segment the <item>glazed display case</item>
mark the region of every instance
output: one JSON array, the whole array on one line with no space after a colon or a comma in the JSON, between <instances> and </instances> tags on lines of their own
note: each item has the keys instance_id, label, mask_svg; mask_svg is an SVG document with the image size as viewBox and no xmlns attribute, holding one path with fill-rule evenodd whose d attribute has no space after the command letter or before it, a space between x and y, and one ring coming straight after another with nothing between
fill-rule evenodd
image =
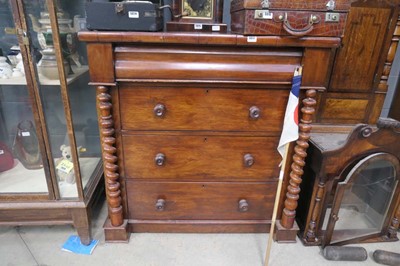
<instances>
[{"instance_id":1,"label":"glazed display case","mask_svg":"<svg viewBox=\"0 0 400 266\"><path fill-rule=\"evenodd\" d=\"M85 1L21 0L0 0L0 163L0 225L28 225L73 224L81 238L82 243L86 244L90 243L90 208L103 192L101 182L103 173L95 99L96 89L88 85L89 78L85 44L78 41L77 32L85 28L84 11Z\"/></svg>"}]
</instances>

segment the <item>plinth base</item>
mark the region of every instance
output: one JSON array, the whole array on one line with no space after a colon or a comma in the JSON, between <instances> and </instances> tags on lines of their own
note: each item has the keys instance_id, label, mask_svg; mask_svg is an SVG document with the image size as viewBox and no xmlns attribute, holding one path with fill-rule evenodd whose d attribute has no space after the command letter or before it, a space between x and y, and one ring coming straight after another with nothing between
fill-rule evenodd
<instances>
[{"instance_id":1,"label":"plinth base","mask_svg":"<svg viewBox=\"0 0 400 266\"><path fill-rule=\"evenodd\" d=\"M296 239L299 228L296 222L294 224L292 228L291 229L287 229L282 226L279 219L276 222L276 230L274 236L274 240L278 242L279 243L296 243Z\"/></svg>"},{"instance_id":2,"label":"plinth base","mask_svg":"<svg viewBox=\"0 0 400 266\"><path fill-rule=\"evenodd\" d=\"M103 226L105 235L105 242L113 242L124 243L128 243L129 241L130 232L128 230L128 220L124 220L123 224L119 226L112 226L112 225L109 219L108 218Z\"/></svg>"}]
</instances>

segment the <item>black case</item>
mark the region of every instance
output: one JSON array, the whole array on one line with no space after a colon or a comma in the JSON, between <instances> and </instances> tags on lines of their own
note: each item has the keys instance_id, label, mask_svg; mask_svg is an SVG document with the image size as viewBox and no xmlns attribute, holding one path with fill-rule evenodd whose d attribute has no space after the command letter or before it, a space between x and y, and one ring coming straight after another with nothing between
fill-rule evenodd
<instances>
[{"instance_id":1,"label":"black case","mask_svg":"<svg viewBox=\"0 0 400 266\"><path fill-rule=\"evenodd\" d=\"M162 12L159 8L159 5L148 1L137 1L135 2L90 2L86 3L86 15L87 29L92 30L111 30L134 31L159 31L163 29L163 19Z\"/></svg>"}]
</instances>

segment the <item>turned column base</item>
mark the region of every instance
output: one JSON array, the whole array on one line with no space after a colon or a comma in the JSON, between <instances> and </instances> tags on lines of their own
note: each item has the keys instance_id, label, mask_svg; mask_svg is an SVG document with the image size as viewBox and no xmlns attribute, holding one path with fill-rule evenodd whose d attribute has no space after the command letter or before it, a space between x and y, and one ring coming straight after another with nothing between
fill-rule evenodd
<instances>
[{"instance_id":1,"label":"turned column base","mask_svg":"<svg viewBox=\"0 0 400 266\"><path fill-rule=\"evenodd\" d=\"M128 230L128 220L124 220L124 222L119 226L112 226L110 219L107 218L104 225L103 226L105 237L105 242L118 243L128 243L129 241L130 233Z\"/></svg>"},{"instance_id":2,"label":"turned column base","mask_svg":"<svg viewBox=\"0 0 400 266\"><path fill-rule=\"evenodd\" d=\"M303 235L299 235L299 237L301 240L304 246L318 246L322 244L321 239L322 238L316 237L312 238L312 240L307 239L307 237Z\"/></svg>"},{"instance_id":3,"label":"turned column base","mask_svg":"<svg viewBox=\"0 0 400 266\"><path fill-rule=\"evenodd\" d=\"M277 220L276 223L276 228L274 236L274 240L278 242L279 243L296 243L296 237L299 230L299 228L296 222L294 222L293 226L291 229L287 229L282 226L280 220Z\"/></svg>"}]
</instances>

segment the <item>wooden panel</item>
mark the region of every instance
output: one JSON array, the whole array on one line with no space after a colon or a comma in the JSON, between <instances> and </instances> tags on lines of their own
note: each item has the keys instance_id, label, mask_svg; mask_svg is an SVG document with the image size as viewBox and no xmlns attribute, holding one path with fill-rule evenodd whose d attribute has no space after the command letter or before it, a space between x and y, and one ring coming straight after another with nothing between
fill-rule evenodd
<instances>
[{"instance_id":1,"label":"wooden panel","mask_svg":"<svg viewBox=\"0 0 400 266\"><path fill-rule=\"evenodd\" d=\"M129 179L127 183L129 208L129 219L176 219L185 220L208 219L212 220L217 218L218 220L229 219L270 219L272 215L273 206L277 182L265 183L252 183L248 184L238 183L188 183L184 182L178 183L152 183L134 182ZM248 211L244 212L239 211L238 203L245 198L249 206ZM162 211L158 211L155 206L157 199L165 199L165 209Z\"/></svg>"},{"instance_id":2,"label":"wooden panel","mask_svg":"<svg viewBox=\"0 0 400 266\"><path fill-rule=\"evenodd\" d=\"M386 95L386 93L375 93L373 96L373 100L371 100L369 109L370 111L368 119L368 124L376 124L381 114L381 113L384 103Z\"/></svg>"},{"instance_id":3,"label":"wooden panel","mask_svg":"<svg viewBox=\"0 0 400 266\"><path fill-rule=\"evenodd\" d=\"M338 53L331 81L331 91L353 91L366 92L371 91L380 56L380 52L383 47L391 15L391 9L384 8L352 7L347 20L346 31L343 41L343 46Z\"/></svg>"},{"instance_id":4,"label":"wooden panel","mask_svg":"<svg viewBox=\"0 0 400 266\"><path fill-rule=\"evenodd\" d=\"M320 115L320 121L318 122L325 123L360 123L364 121L368 104L369 103L368 99L350 99L332 98L328 98L325 102L324 107Z\"/></svg>"},{"instance_id":5,"label":"wooden panel","mask_svg":"<svg viewBox=\"0 0 400 266\"><path fill-rule=\"evenodd\" d=\"M239 181L237 180L252 181L266 181L278 178L280 157L276 149L278 142L278 137L262 137L218 136L203 135L197 136L188 135L184 136L178 135L124 135L123 139L126 177L141 179L165 179L196 180L208 180L213 181L220 180ZM156 165L155 158L158 153L163 153L165 156L165 163L161 166ZM251 154L254 159L254 164L248 168L245 164L244 159L245 154Z\"/></svg>"},{"instance_id":6,"label":"wooden panel","mask_svg":"<svg viewBox=\"0 0 400 266\"><path fill-rule=\"evenodd\" d=\"M14 210L3 210L5 209L0 210L0 224L4 223L5 224L13 224L15 225L19 223L27 225L31 224L33 225L58 223L63 224L72 224L71 209L66 208L64 209L36 209ZM37 214L40 212L40 215Z\"/></svg>"},{"instance_id":7,"label":"wooden panel","mask_svg":"<svg viewBox=\"0 0 400 266\"><path fill-rule=\"evenodd\" d=\"M90 78L91 82L96 83L115 83L114 73L113 56L112 44L94 43L87 44L88 61L90 66L97 66L89 68Z\"/></svg>"},{"instance_id":8,"label":"wooden panel","mask_svg":"<svg viewBox=\"0 0 400 266\"><path fill-rule=\"evenodd\" d=\"M334 57L334 49L310 48L306 48L304 53L303 62L303 69L302 86L308 86L327 87L330 74L331 74L331 68Z\"/></svg>"},{"instance_id":9,"label":"wooden panel","mask_svg":"<svg viewBox=\"0 0 400 266\"><path fill-rule=\"evenodd\" d=\"M122 129L139 130L212 130L235 131L250 131L281 132L285 109L288 100L289 90L230 89L186 88L157 88L136 86L124 84L120 86L119 92L121 113ZM157 104L163 104L166 109L165 114L162 118L155 116L154 109ZM260 117L256 119L250 119L249 110L253 105L260 109Z\"/></svg>"},{"instance_id":10,"label":"wooden panel","mask_svg":"<svg viewBox=\"0 0 400 266\"><path fill-rule=\"evenodd\" d=\"M174 220L164 221L160 220L156 221L152 220L130 220L130 226L129 230L132 232L141 232L164 233L166 232L171 233L267 233L270 229L270 221L262 220L251 221L247 220L243 221L233 220L228 221L214 220L213 221L207 220L189 220L180 221Z\"/></svg>"},{"instance_id":11,"label":"wooden panel","mask_svg":"<svg viewBox=\"0 0 400 266\"><path fill-rule=\"evenodd\" d=\"M271 48L267 49L249 48L244 49L240 48L233 48L227 49L220 47L199 47L193 48L185 46L174 46L174 50L167 46L144 46L138 45L133 47L125 46L116 47L116 55L115 69L117 79L121 80L126 79L164 79L187 80L208 80L219 81L223 80L270 81L291 82L294 70L301 62L302 51L298 49L288 48L283 49Z\"/></svg>"}]
</instances>

